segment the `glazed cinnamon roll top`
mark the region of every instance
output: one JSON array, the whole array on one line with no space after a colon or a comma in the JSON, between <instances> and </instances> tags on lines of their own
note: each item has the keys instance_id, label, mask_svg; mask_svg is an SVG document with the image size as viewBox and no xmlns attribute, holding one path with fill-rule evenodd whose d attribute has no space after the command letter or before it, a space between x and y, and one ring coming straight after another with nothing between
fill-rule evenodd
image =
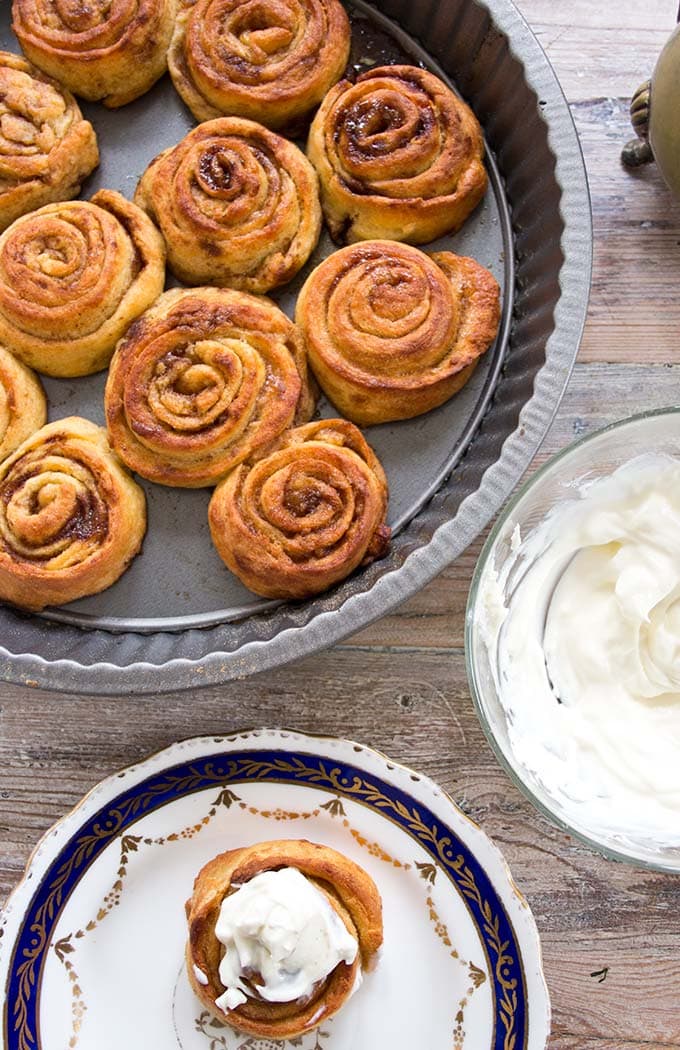
<instances>
[{"instance_id":1,"label":"glazed cinnamon roll top","mask_svg":"<svg viewBox=\"0 0 680 1050\"><path fill-rule=\"evenodd\" d=\"M388 490L383 468L357 428L347 420L333 419L310 423L287 432L269 449L236 468L216 488L209 507L209 520L213 542L226 565L254 592L269 598L304 598L328 589L356 568L386 554L390 532L385 523Z\"/></svg>"},{"instance_id":2,"label":"glazed cinnamon roll top","mask_svg":"<svg viewBox=\"0 0 680 1050\"><path fill-rule=\"evenodd\" d=\"M291 280L306 261L318 241L321 223L317 178L310 164L295 145L254 122L237 118L224 118L200 124L174 148L167 150L152 162L140 181L134 200L157 222L166 240L170 268L186 284L212 284L260 294Z\"/></svg>"},{"instance_id":3,"label":"glazed cinnamon roll top","mask_svg":"<svg viewBox=\"0 0 680 1050\"><path fill-rule=\"evenodd\" d=\"M48 205L17 220L0 237L0 340L27 364L52 376L79 376L98 371L108 364L116 343L131 322L160 295L165 281L164 246L158 232L143 211L114 191L100 190L90 202L76 201Z\"/></svg>"},{"instance_id":4,"label":"glazed cinnamon roll top","mask_svg":"<svg viewBox=\"0 0 680 1050\"><path fill-rule=\"evenodd\" d=\"M48 203L77 196L82 182L97 166L99 159L96 136L92 125L83 119L79 107L71 94L18 55L8 52L0 52L0 230L4 229L19 216Z\"/></svg>"},{"instance_id":5,"label":"glazed cinnamon roll top","mask_svg":"<svg viewBox=\"0 0 680 1050\"><path fill-rule=\"evenodd\" d=\"M27 57L37 66L67 86L76 95L114 107L126 104L147 91L166 69L166 54L173 31L177 0L75 0L12 0L13 28Z\"/></svg>"},{"instance_id":6,"label":"glazed cinnamon roll top","mask_svg":"<svg viewBox=\"0 0 680 1050\"><path fill-rule=\"evenodd\" d=\"M305 349L296 327L271 301L226 289L169 290L130 330L114 354L104 397L111 443L128 467L157 483L186 487L211 486L241 461L273 441L291 424L309 419L314 401L308 387Z\"/></svg>"},{"instance_id":7,"label":"glazed cinnamon roll top","mask_svg":"<svg viewBox=\"0 0 680 1050\"><path fill-rule=\"evenodd\" d=\"M324 213L334 238L351 242L380 237L420 244L459 227L482 198L488 181L482 162L484 146L480 127L470 108L433 74L417 67L393 66L374 68L358 77L356 82L342 81L327 94L312 124L307 152L319 175Z\"/></svg>"},{"instance_id":8,"label":"glazed cinnamon roll top","mask_svg":"<svg viewBox=\"0 0 680 1050\"><path fill-rule=\"evenodd\" d=\"M221 854L205 865L195 881L193 894L186 907L189 926L187 953L188 974L194 991L209 1011L238 1030L265 1038L284 1039L309 1031L331 1018L348 999L360 979L361 971L371 969L383 940L382 909L380 896L374 882L364 870L343 854L329 847L300 840L275 840L237 849ZM258 990L258 974L246 973L241 984L249 994L235 996L241 1001L232 1008L227 1005L221 978L224 948L217 935L221 932L220 914L224 900L233 905L233 895L266 873L291 871L302 876L313 894L321 894L318 911L329 910L333 921L339 921L345 936L353 939L356 946L349 962L340 961L304 995L291 1001L269 1001ZM266 912L266 891L260 905L259 914ZM290 925L295 928L295 913L291 910ZM267 954L264 943L260 954Z\"/></svg>"},{"instance_id":9,"label":"glazed cinnamon roll top","mask_svg":"<svg viewBox=\"0 0 680 1050\"><path fill-rule=\"evenodd\" d=\"M311 273L297 299L296 319L308 347L310 364L324 392L343 414L357 423L370 424L414 417L443 403L466 383L482 354L489 349L497 333L500 315L500 290L493 275L474 260L445 251L429 256L413 246L383 240L362 242L334 253Z\"/></svg>"},{"instance_id":10,"label":"glazed cinnamon roll top","mask_svg":"<svg viewBox=\"0 0 680 1050\"><path fill-rule=\"evenodd\" d=\"M171 75L178 91L198 120L208 120L223 115L237 115L258 121L275 130L283 128L302 117L320 102L326 92L342 75L349 57L350 35L349 22L339 0L196 0L183 0L168 58Z\"/></svg>"},{"instance_id":11,"label":"glazed cinnamon roll top","mask_svg":"<svg viewBox=\"0 0 680 1050\"><path fill-rule=\"evenodd\" d=\"M39 610L48 605L59 605L102 590L116 581L140 548L146 527L145 496L109 449L105 431L84 419L70 417L46 425L26 440L0 467L0 599L31 610Z\"/></svg>"}]
</instances>

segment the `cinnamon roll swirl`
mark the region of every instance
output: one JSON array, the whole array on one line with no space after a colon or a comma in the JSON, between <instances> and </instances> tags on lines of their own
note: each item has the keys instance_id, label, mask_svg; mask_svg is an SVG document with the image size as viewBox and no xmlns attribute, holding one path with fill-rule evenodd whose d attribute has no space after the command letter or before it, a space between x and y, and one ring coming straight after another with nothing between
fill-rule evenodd
<instances>
[{"instance_id":1,"label":"cinnamon roll swirl","mask_svg":"<svg viewBox=\"0 0 680 1050\"><path fill-rule=\"evenodd\" d=\"M189 932L186 951L187 971L193 991L210 1014L239 1031L265 1039L291 1039L310 1031L327 1021L343 1006L361 980L362 971L372 969L383 940L382 907L379 893L371 877L357 864L335 849L303 840L277 840L231 850L214 858L197 874L192 897L186 904ZM315 981L295 998L281 998L310 983L307 970L300 966L309 954L301 934L303 927L309 938L310 930L324 931L316 944ZM285 921L288 934L286 946L277 945L275 957L268 950L270 938L267 923L270 910ZM243 907L237 894L247 895L250 921L239 925L238 918ZM246 963L244 971L236 977L243 962L242 953L258 960L266 975ZM351 947L336 965L332 949L338 942ZM237 925L237 941L225 944L224 927ZM273 982L280 976L274 1002L266 978ZM231 976L244 991L223 985ZM253 905L261 921L256 927L252 921ZM289 954L293 962L285 965Z\"/></svg>"},{"instance_id":2,"label":"cinnamon roll swirl","mask_svg":"<svg viewBox=\"0 0 680 1050\"><path fill-rule=\"evenodd\" d=\"M117 581L141 546L146 527L145 496L109 449L105 431L86 420L72 417L48 424L31 436L0 466L0 599L36 612L48 605L60 605L100 591Z\"/></svg>"},{"instance_id":3,"label":"cinnamon roll swirl","mask_svg":"<svg viewBox=\"0 0 680 1050\"><path fill-rule=\"evenodd\" d=\"M295 325L270 301L231 290L204 288L168 291L133 325L118 347L111 364L104 398L110 442L126 465L148 479L166 485L194 487L213 485L229 470L269 443L295 422L308 421L314 404L308 385L305 349Z\"/></svg>"},{"instance_id":4,"label":"cinnamon roll swirl","mask_svg":"<svg viewBox=\"0 0 680 1050\"><path fill-rule=\"evenodd\" d=\"M74 94L92 101L100 101L112 108L124 105L145 93L162 75L167 67L166 55L173 32L177 0L74 0L12 0L13 28L27 57L37 66L69 88Z\"/></svg>"},{"instance_id":5,"label":"cinnamon roll swirl","mask_svg":"<svg viewBox=\"0 0 680 1050\"><path fill-rule=\"evenodd\" d=\"M139 208L114 191L100 190L90 202L76 201L48 205L19 219L0 236L0 341L32 368L52 376L75 377L99 371L107 365L117 342L132 321L156 299L163 289L165 276L163 239L148 218Z\"/></svg>"},{"instance_id":6,"label":"cinnamon roll swirl","mask_svg":"<svg viewBox=\"0 0 680 1050\"><path fill-rule=\"evenodd\" d=\"M469 107L432 73L416 67L392 66L372 69L358 77L355 83L345 80L329 91L311 125L307 152L320 178L322 208L331 233L335 240L351 243L360 240L382 238L421 244L458 229L483 197L488 182L483 162L484 146L480 126Z\"/></svg>"},{"instance_id":7,"label":"cinnamon roll swirl","mask_svg":"<svg viewBox=\"0 0 680 1050\"><path fill-rule=\"evenodd\" d=\"M96 135L91 124L83 119L79 107L71 94L15 53L0 51L0 232L20 216L43 205L77 197L83 181L98 165L99 158Z\"/></svg>"},{"instance_id":8,"label":"cinnamon roll swirl","mask_svg":"<svg viewBox=\"0 0 680 1050\"><path fill-rule=\"evenodd\" d=\"M45 396L40 382L30 369L25 366L4 348L0 345L0 461L4 459L12 452L29 436L45 424L47 408Z\"/></svg>"},{"instance_id":9,"label":"cinnamon roll swirl","mask_svg":"<svg viewBox=\"0 0 680 1050\"><path fill-rule=\"evenodd\" d=\"M383 468L357 428L344 419L310 422L285 433L272 448L238 466L215 489L209 507L209 523L213 541L225 565L253 592L269 598L304 598L324 591L351 573L354 569L386 554L390 532L385 523L388 490Z\"/></svg>"},{"instance_id":10,"label":"cinnamon roll swirl","mask_svg":"<svg viewBox=\"0 0 680 1050\"><path fill-rule=\"evenodd\" d=\"M349 57L350 39L349 21L339 0L182 0L168 57L170 73L177 90L196 118L203 121L226 115L236 115L258 121L275 130L288 128L312 110L343 74Z\"/></svg>"},{"instance_id":11,"label":"cinnamon roll swirl","mask_svg":"<svg viewBox=\"0 0 680 1050\"><path fill-rule=\"evenodd\" d=\"M164 152L150 164L139 184L134 201L158 223L167 244L169 266L180 280L187 284L213 284L261 294L291 280L307 260L317 243L321 222L317 180L313 168L295 145L253 122L236 118L224 118L199 125L176 146Z\"/></svg>"},{"instance_id":12,"label":"cinnamon roll swirl","mask_svg":"<svg viewBox=\"0 0 680 1050\"><path fill-rule=\"evenodd\" d=\"M329 257L310 274L297 300L296 319L307 343L310 365L321 387L339 411L354 422L365 425L410 418L443 404L467 382L477 363L496 337L500 315L500 290L493 275L474 260L445 251L428 256L417 248L391 241L367 241L342 249Z\"/></svg>"}]
</instances>

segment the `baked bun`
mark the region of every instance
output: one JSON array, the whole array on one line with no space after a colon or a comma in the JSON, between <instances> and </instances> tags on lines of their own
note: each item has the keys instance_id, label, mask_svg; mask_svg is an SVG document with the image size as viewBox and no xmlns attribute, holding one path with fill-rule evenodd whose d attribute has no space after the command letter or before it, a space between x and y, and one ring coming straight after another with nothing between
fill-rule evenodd
<instances>
[{"instance_id":1,"label":"baked bun","mask_svg":"<svg viewBox=\"0 0 680 1050\"><path fill-rule=\"evenodd\" d=\"M432 73L415 66L390 66L371 69L352 82L344 80L331 89L314 118L309 134L308 155L319 175L323 212L333 238L343 243L382 238L421 244L458 229L483 197L488 180L483 164L484 147L481 127L469 107Z\"/></svg>"},{"instance_id":2,"label":"baked bun","mask_svg":"<svg viewBox=\"0 0 680 1050\"><path fill-rule=\"evenodd\" d=\"M317 106L330 87L343 75L349 56L350 30L348 17L338 0L192 0L182 0L168 59L170 73L177 90L198 121L205 121L224 115L239 116L257 121L275 130L289 129Z\"/></svg>"},{"instance_id":3,"label":"baked bun","mask_svg":"<svg viewBox=\"0 0 680 1050\"><path fill-rule=\"evenodd\" d=\"M265 1039L293 1039L324 1024L343 1006L361 979L362 970L372 969L383 940L382 907L379 893L372 879L359 865L332 848L302 840L282 840L261 843L225 852L205 865L195 880L193 894L186 906L189 930L186 954L189 982L201 1003L214 1017L239 1031ZM225 993L219 972L225 948L216 935L222 903L263 873L290 871L299 872L322 897L322 908L330 907L355 945L353 962L337 964L326 977L315 984L310 994L292 1001L267 1001L257 990L258 974L251 975L247 1000L233 1009L221 1009L216 1003Z\"/></svg>"},{"instance_id":4,"label":"baked bun","mask_svg":"<svg viewBox=\"0 0 680 1050\"><path fill-rule=\"evenodd\" d=\"M176 0L87 0L12 0L13 29L25 54L34 64L84 99L99 101L112 108L124 105L144 94L163 74L167 67L166 55L172 35L176 13Z\"/></svg>"},{"instance_id":5,"label":"baked bun","mask_svg":"<svg viewBox=\"0 0 680 1050\"><path fill-rule=\"evenodd\" d=\"M118 347L111 364L105 395L107 423L112 446L131 469L157 483L186 487L213 485L229 470L271 442L294 423L309 420L314 402L308 387L305 349L295 325L269 300L226 289L169 290L131 328Z\"/></svg>"},{"instance_id":6,"label":"baked bun","mask_svg":"<svg viewBox=\"0 0 680 1050\"><path fill-rule=\"evenodd\" d=\"M45 424L47 416L46 400L41 384L33 372L24 365L4 348L0 345L0 462L12 452L29 436Z\"/></svg>"},{"instance_id":7,"label":"baked bun","mask_svg":"<svg viewBox=\"0 0 680 1050\"><path fill-rule=\"evenodd\" d=\"M342 419L323 420L289 430L267 451L238 466L215 489L208 509L212 540L226 565L251 591L268 598L304 598L322 592L349 575L357 567L385 555L391 533L385 522L388 493L386 478L379 461L354 424Z\"/></svg>"},{"instance_id":8,"label":"baked bun","mask_svg":"<svg viewBox=\"0 0 680 1050\"><path fill-rule=\"evenodd\" d=\"M305 338L311 367L324 392L342 414L361 426L414 417L444 403L468 381L478 361L496 337L500 315L499 287L493 275L474 260L443 251L429 256L414 247L391 241L368 241L342 249L329 257L310 274L297 299L296 320Z\"/></svg>"},{"instance_id":9,"label":"baked bun","mask_svg":"<svg viewBox=\"0 0 680 1050\"><path fill-rule=\"evenodd\" d=\"M73 201L48 205L17 220L0 237L0 342L34 369L52 376L73 377L96 372L107 366L117 342L132 321L162 293L165 279L165 254L161 236L143 211L114 191L100 190L89 202Z\"/></svg>"},{"instance_id":10,"label":"baked bun","mask_svg":"<svg viewBox=\"0 0 680 1050\"><path fill-rule=\"evenodd\" d=\"M140 548L146 528L145 495L110 450L105 430L82 418L70 417L46 425L30 437L0 466L0 599L36 612L48 605L60 605L105 589L118 579Z\"/></svg>"},{"instance_id":11,"label":"baked bun","mask_svg":"<svg viewBox=\"0 0 680 1050\"><path fill-rule=\"evenodd\" d=\"M51 202L72 199L78 195L83 181L99 164L99 156L96 136L92 124L84 120L74 97L56 82L47 77L20 56L9 52L0 51L0 232L20 216Z\"/></svg>"},{"instance_id":12,"label":"baked bun","mask_svg":"<svg viewBox=\"0 0 680 1050\"><path fill-rule=\"evenodd\" d=\"M149 165L140 182L134 199L160 227L167 245L168 264L178 278L188 285L206 284L230 287L243 291L264 293L291 280L307 260L317 242L321 226L318 184L313 168L295 145L258 124L237 118L223 118L198 125L176 147L166 150Z\"/></svg>"}]
</instances>

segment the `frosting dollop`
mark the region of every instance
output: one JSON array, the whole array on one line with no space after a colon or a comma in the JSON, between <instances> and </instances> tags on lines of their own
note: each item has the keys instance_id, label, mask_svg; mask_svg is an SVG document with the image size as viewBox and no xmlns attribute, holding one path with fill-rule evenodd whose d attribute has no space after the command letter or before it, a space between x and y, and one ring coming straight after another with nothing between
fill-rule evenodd
<instances>
[{"instance_id":1,"label":"frosting dollop","mask_svg":"<svg viewBox=\"0 0 680 1050\"><path fill-rule=\"evenodd\" d=\"M624 839L633 837L673 846L680 844L680 499L680 459L650 452L631 460L606 477L584 483L571 498L560 503L522 540L516 532L509 556L497 571L489 567L481 582L482 612L480 625L499 696L508 716L510 742L518 760L580 826Z\"/></svg>"},{"instance_id":2,"label":"frosting dollop","mask_svg":"<svg viewBox=\"0 0 680 1050\"><path fill-rule=\"evenodd\" d=\"M359 946L321 890L295 868L287 867L258 874L224 898L215 927L215 936L226 949L219 968L219 977L226 990L215 1002L220 1009L231 1010L246 1002L254 993L269 1002L291 1002L311 996L317 983L323 980L341 963L349 965L355 961Z\"/></svg>"}]
</instances>

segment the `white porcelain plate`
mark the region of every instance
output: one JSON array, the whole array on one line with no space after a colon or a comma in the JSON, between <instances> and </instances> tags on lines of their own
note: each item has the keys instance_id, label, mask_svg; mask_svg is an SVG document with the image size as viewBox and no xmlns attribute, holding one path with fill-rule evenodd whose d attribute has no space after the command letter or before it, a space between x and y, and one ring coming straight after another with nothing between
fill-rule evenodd
<instances>
[{"instance_id":1,"label":"white porcelain plate","mask_svg":"<svg viewBox=\"0 0 680 1050\"><path fill-rule=\"evenodd\" d=\"M222 738L198 738L178 744L102 782L43 838L0 920L0 975L5 991L2 1046L11 1050L270 1050L279 1044L240 1035L212 1020L192 993L184 972L185 902L199 867L222 850L273 838L304 838L334 846L358 862L373 876L383 898L385 941L380 963L340 1014L322 1029L281 1046L317 1050L544 1050L549 1032L550 1005L541 969L539 938L529 908L515 888L500 852L434 783L353 742L264 729Z\"/></svg>"}]
</instances>

